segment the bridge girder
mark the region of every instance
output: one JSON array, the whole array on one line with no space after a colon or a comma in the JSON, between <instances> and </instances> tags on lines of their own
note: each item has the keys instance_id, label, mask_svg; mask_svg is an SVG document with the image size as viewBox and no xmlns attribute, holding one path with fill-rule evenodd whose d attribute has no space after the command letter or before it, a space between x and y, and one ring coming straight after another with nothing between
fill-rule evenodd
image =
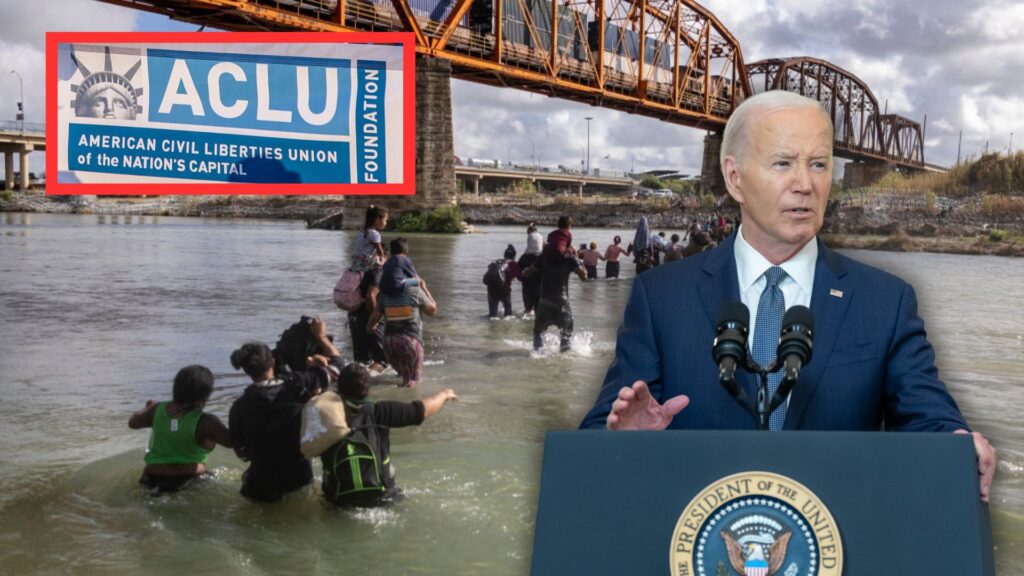
<instances>
[{"instance_id":1,"label":"bridge girder","mask_svg":"<svg viewBox=\"0 0 1024 576\"><path fill-rule=\"evenodd\" d=\"M152 0L98 0L166 15L173 19L230 30L379 31L412 31L418 54L451 60L454 77L482 83L514 87L700 128L721 129L732 109L751 93L739 42L712 13L692 0L449 0L437 21L414 9L409 0ZM489 26L472 11L488 5L492 8Z\"/></svg>"},{"instance_id":2,"label":"bridge girder","mask_svg":"<svg viewBox=\"0 0 1024 576\"><path fill-rule=\"evenodd\" d=\"M739 42L711 12L693 0L448 0L437 21L412 8L408 0L98 0L104 2L163 14L177 20L231 30L258 31L406 31L414 34L417 54L450 60L455 78L504 87L513 87L699 128L721 130L733 108L756 91L784 88L819 100L830 114L836 129L835 148L838 155L853 159L883 161L915 168L923 168L923 139L920 124L908 118L879 112L878 100L866 84L851 73L827 61L810 57L768 59L745 65ZM474 7L491 6L489 23L475 16L469 26Z\"/></svg>"},{"instance_id":3,"label":"bridge girder","mask_svg":"<svg viewBox=\"0 0 1024 576\"><path fill-rule=\"evenodd\" d=\"M917 122L899 115L885 114L879 110L878 101L866 83L853 74L830 62L812 57L794 57L761 60L747 65L748 74L755 92L776 89L791 91L818 100L831 116L835 130L834 144L837 155L862 160L879 160L919 168L923 167L923 143L920 126Z\"/></svg>"}]
</instances>

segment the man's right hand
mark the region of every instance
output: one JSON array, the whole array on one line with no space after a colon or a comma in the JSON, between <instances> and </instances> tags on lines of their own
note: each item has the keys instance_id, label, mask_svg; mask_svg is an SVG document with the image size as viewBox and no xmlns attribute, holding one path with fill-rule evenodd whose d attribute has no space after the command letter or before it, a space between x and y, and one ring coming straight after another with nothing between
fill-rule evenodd
<instances>
[{"instance_id":1,"label":"man's right hand","mask_svg":"<svg viewBox=\"0 0 1024 576\"><path fill-rule=\"evenodd\" d=\"M686 395L681 395L668 399L664 405L659 404L652 396L646 383L642 381L636 381L632 387L623 387L619 392L618 397L612 404L612 409L606 420L607 428L611 430L661 430L667 428L673 417L686 407L690 401Z\"/></svg>"}]
</instances>

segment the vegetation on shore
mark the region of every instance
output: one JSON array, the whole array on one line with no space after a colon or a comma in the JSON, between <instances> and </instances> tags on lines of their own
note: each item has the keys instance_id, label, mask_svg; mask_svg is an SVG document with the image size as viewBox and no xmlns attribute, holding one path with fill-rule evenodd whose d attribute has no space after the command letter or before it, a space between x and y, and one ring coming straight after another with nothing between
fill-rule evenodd
<instances>
[{"instance_id":1,"label":"vegetation on shore","mask_svg":"<svg viewBox=\"0 0 1024 576\"><path fill-rule=\"evenodd\" d=\"M976 209L981 216L1024 218L1024 151L1008 155L997 153L989 153L954 166L946 172L921 172L910 174L891 172L864 190L867 194L880 193L925 194L927 211L935 215L940 209L938 201L940 197L956 201L974 200L977 204Z\"/></svg>"},{"instance_id":2,"label":"vegetation on shore","mask_svg":"<svg viewBox=\"0 0 1024 576\"><path fill-rule=\"evenodd\" d=\"M417 210L404 212L395 220L395 230L399 232L423 232L453 234L462 232L464 217L458 205L452 204L441 206L429 211L421 211Z\"/></svg>"}]
</instances>

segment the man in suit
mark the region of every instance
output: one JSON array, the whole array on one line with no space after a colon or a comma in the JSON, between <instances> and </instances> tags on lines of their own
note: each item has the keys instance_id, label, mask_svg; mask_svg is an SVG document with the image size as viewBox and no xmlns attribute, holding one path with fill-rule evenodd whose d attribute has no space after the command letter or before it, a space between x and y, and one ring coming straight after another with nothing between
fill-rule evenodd
<instances>
[{"instance_id":1,"label":"man in suit","mask_svg":"<svg viewBox=\"0 0 1024 576\"><path fill-rule=\"evenodd\" d=\"M828 250L818 239L831 186L833 129L830 118L817 102L792 93L773 90L746 100L731 116L723 136L721 165L729 194L740 206L742 226L717 248L649 271L636 277L617 337L616 355L595 405L582 423L581 428L638 429L753 429L754 418L734 401L718 383L718 366L710 359L718 312L725 303L740 300L751 310L750 353L763 366L773 362L783 310L796 304L810 307L815 318L813 354L788 398L774 414L771 429L940 431L972 434L978 458L981 498L987 502L995 464L995 451L979 432L971 432L939 377L912 286L896 277ZM736 374L748 397L755 397L756 378L744 372Z\"/></svg>"}]
</instances>

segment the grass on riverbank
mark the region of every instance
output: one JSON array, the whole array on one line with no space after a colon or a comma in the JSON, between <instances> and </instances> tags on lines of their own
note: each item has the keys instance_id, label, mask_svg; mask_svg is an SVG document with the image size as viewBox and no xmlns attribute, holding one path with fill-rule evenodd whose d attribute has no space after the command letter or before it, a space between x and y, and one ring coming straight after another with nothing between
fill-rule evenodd
<instances>
[{"instance_id":1,"label":"grass on riverbank","mask_svg":"<svg viewBox=\"0 0 1024 576\"><path fill-rule=\"evenodd\" d=\"M441 233L448 234L461 233L463 226L464 215L458 205L446 205L435 208L431 211L410 211L402 213L395 222L395 231L407 233L420 232Z\"/></svg>"},{"instance_id":2,"label":"grass on riverbank","mask_svg":"<svg viewBox=\"0 0 1024 576\"><path fill-rule=\"evenodd\" d=\"M983 195L995 198L1019 199L1024 198L1024 151L1019 151L1013 154L992 153L969 159L950 168L945 172L935 172L925 171L910 173L890 172L868 188L899 192L929 192L949 198L963 198Z\"/></svg>"},{"instance_id":3,"label":"grass on riverbank","mask_svg":"<svg viewBox=\"0 0 1024 576\"><path fill-rule=\"evenodd\" d=\"M864 234L823 234L824 239L829 247L839 249L855 249L909 252L927 252L978 255L990 255L1020 257L1024 255L1024 235L996 229L974 236L940 236L932 237L910 236L901 228L888 235Z\"/></svg>"}]
</instances>

